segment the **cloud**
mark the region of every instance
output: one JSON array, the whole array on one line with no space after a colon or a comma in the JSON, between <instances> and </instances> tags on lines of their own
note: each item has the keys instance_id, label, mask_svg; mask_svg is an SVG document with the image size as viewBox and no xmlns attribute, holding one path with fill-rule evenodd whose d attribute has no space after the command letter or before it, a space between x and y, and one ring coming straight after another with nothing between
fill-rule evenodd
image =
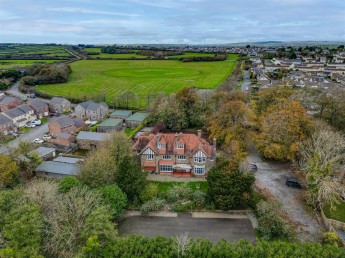
<instances>
[{"instance_id":1,"label":"cloud","mask_svg":"<svg viewBox=\"0 0 345 258\"><path fill-rule=\"evenodd\" d=\"M60 12L75 13L92 14L108 15L119 16L123 16L132 17L139 16L138 14L128 13L124 13L111 11L107 11L91 9L80 8L68 7L62 7L56 8L48 8L46 9L47 11Z\"/></svg>"}]
</instances>

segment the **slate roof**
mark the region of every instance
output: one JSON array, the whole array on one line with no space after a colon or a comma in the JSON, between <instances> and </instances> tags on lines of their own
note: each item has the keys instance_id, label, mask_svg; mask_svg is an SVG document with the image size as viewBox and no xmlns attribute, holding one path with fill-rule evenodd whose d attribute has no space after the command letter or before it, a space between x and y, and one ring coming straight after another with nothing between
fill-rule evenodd
<instances>
[{"instance_id":1,"label":"slate roof","mask_svg":"<svg viewBox=\"0 0 345 258\"><path fill-rule=\"evenodd\" d=\"M114 116L126 118L129 117L132 113L132 111L128 110L116 110L109 116Z\"/></svg>"},{"instance_id":2,"label":"slate roof","mask_svg":"<svg viewBox=\"0 0 345 258\"><path fill-rule=\"evenodd\" d=\"M70 101L64 98L60 97L54 97L50 100L49 104L54 104L52 105L56 104L54 105L59 105L65 102L69 102L70 104Z\"/></svg>"},{"instance_id":3,"label":"slate roof","mask_svg":"<svg viewBox=\"0 0 345 258\"><path fill-rule=\"evenodd\" d=\"M136 121L143 122L149 115L149 113L140 112L136 112L136 113L126 119L128 121Z\"/></svg>"},{"instance_id":4,"label":"slate roof","mask_svg":"<svg viewBox=\"0 0 345 258\"><path fill-rule=\"evenodd\" d=\"M107 108L108 108L108 106L105 102L97 103L94 102L90 100L89 101L83 102L78 104L78 106L82 107L85 110L89 110L96 111L101 107L99 106L103 106Z\"/></svg>"},{"instance_id":5,"label":"slate roof","mask_svg":"<svg viewBox=\"0 0 345 258\"><path fill-rule=\"evenodd\" d=\"M42 100L38 99L32 99L28 101L28 105L34 108L35 109L43 109L47 107L48 106L47 103Z\"/></svg>"},{"instance_id":6,"label":"slate roof","mask_svg":"<svg viewBox=\"0 0 345 258\"><path fill-rule=\"evenodd\" d=\"M85 122L81 119L79 118L75 118L73 119L74 125L78 128L84 126L85 126Z\"/></svg>"},{"instance_id":7,"label":"slate roof","mask_svg":"<svg viewBox=\"0 0 345 258\"><path fill-rule=\"evenodd\" d=\"M110 136L111 135L107 133L103 133L91 132L81 131L77 136L77 140L82 140L99 141L105 141L109 140Z\"/></svg>"},{"instance_id":8,"label":"slate roof","mask_svg":"<svg viewBox=\"0 0 345 258\"><path fill-rule=\"evenodd\" d=\"M0 125L5 125L9 123L12 123L12 120L6 116L2 114L0 114Z\"/></svg>"},{"instance_id":9,"label":"slate roof","mask_svg":"<svg viewBox=\"0 0 345 258\"><path fill-rule=\"evenodd\" d=\"M133 147L137 151L141 152L149 148L157 154L160 155L166 154L171 155L175 154L182 155L192 155L199 150L202 150L206 155L210 157L215 155L214 151L214 147L208 143L204 138L200 138L196 135L192 134L181 134L151 134L148 136L139 136L136 142ZM164 148L157 148L158 142L167 146ZM177 144L184 144L184 149L177 149Z\"/></svg>"},{"instance_id":10,"label":"slate roof","mask_svg":"<svg viewBox=\"0 0 345 258\"><path fill-rule=\"evenodd\" d=\"M3 113L7 116L11 118L13 118L21 116L25 114L25 112L19 108L17 107L9 110L4 111Z\"/></svg>"},{"instance_id":11,"label":"slate roof","mask_svg":"<svg viewBox=\"0 0 345 258\"><path fill-rule=\"evenodd\" d=\"M64 128L74 125L74 123L73 119L69 118L71 117L65 116L61 116L56 119L55 120L60 126L60 127Z\"/></svg>"},{"instance_id":12,"label":"slate roof","mask_svg":"<svg viewBox=\"0 0 345 258\"><path fill-rule=\"evenodd\" d=\"M72 135L72 134L61 132L57 134L56 137L59 138L69 139Z\"/></svg>"},{"instance_id":13,"label":"slate roof","mask_svg":"<svg viewBox=\"0 0 345 258\"><path fill-rule=\"evenodd\" d=\"M7 105L11 103L12 101L16 100L20 101L19 100L11 96L3 96L0 100L0 104L5 105Z\"/></svg>"},{"instance_id":14,"label":"slate roof","mask_svg":"<svg viewBox=\"0 0 345 258\"><path fill-rule=\"evenodd\" d=\"M120 124L122 124L123 120L121 119L107 119L105 120L97 126L100 127L115 127L119 125Z\"/></svg>"},{"instance_id":15,"label":"slate roof","mask_svg":"<svg viewBox=\"0 0 345 258\"><path fill-rule=\"evenodd\" d=\"M32 108L26 104L22 104L16 107L18 108L25 112L26 113L30 113L28 112L32 111Z\"/></svg>"},{"instance_id":16,"label":"slate roof","mask_svg":"<svg viewBox=\"0 0 345 258\"><path fill-rule=\"evenodd\" d=\"M34 153L36 153L41 157L42 157L51 153L57 150L54 148L40 147L28 153L29 157L30 156Z\"/></svg>"},{"instance_id":17,"label":"slate roof","mask_svg":"<svg viewBox=\"0 0 345 258\"><path fill-rule=\"evenodd\" d=\"M66 163L53 161L44 161L46 162L42 162L35 170L35 171L40 172L46 172L54 174L70 175L73 176L78 174L79 168L77 164L70 163Z\"/></svg>"},{"instance_id":18,"label":"slate roof","mask_svg":"<svg viewBox=\"0 0 345 258\"><path fill-rule=\"evenodd\" d=\"M67 157L59 156L60 157L55 157L57 158L53 159L53 161L58 162L65 163L76 164L76 163L84 161L84 159L78 158Z\"/></svg>"}]
</instances>

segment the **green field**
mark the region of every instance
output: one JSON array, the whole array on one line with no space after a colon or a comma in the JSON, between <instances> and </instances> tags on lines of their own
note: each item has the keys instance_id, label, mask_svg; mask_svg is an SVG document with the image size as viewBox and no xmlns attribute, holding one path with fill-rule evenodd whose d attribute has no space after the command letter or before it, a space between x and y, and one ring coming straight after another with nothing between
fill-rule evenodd
<instances>
[{"instance_id":1,"label":"green field","mask_svg":"<svg viewBox=\"0 0 345 258\"><path fill-rule=\"evenodd\" d=\"M236 66L236 62L221 61L215 62L183 62L172 60L82 60L71 64L72 71L68 83L47 85L40 85L35 88L41 91L60 96L81 98L86 95L96 95L102 92L106 93L106 102L111 103L117 97L124 93L131 92L145 100L147 95L155 95L161 93L171 94L187 86L194 86L201 89L213 89L220 85L232 72Z\"/></svg>"},{"instance_id":2,"label":"green field","mask_svg":"<svg viewBox=\"0 0 345 258\"><path fill-rule=\"evenodd\" d=\"M28 45L20 44L1 44L0 47L0 57L4 57L9 58L13 55L18 56L25 56L36 55L48 57L62 58L66 58L71 57L65 50L66 46L52 45L26 44Z\"/></svg>"},{"instance_id":3,"label":"green field","mask_svg":"<svg viewBox=\"0 0 345 258\"><path fill-rule=\"evenodd\" d=\"M57 60L0 60L0 69L6 69L23 67L31 65L35 63L50 63L57 62Z\"/></svg>"},{"instance_id":4,"label":"green field","mask_svg":"<svg viewBox=\"0 0 345 258\"><path fill-rule=\"evenodd\" d=\"M335 209L331 210L329 205L325 205L327 206L324 208L324 214L325 214L327 218L337 220L342 222L345 223L345 203L343 202L338 203L340 204L335 205Z\"/></svg>"}]
</instances>

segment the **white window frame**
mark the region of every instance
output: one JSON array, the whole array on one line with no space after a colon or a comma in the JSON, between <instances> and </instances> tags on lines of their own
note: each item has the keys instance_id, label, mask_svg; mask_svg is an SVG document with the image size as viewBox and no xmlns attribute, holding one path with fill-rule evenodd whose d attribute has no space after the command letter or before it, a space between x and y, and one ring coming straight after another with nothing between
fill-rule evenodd
<instances>
[{"instance_id":1,"label":"white window frame","mask_svg":"<svg viewBox=\"0 0 345 258\"><path fill-rule=\"evenodd\" d=\"M146 160L153 160L154 158L154 154L146 154Z\"/></svg>"},{"instance_id":2,"label":"white window frame","mask_svg":"<svg viewBox=\"0 0 345 258\"><path fill-rule=\"evenodd\" d=\"M203 166L194 166L194 174L197 175L205 175L205 167Z\"/></svg>"},{"instance_id":3,"label":"white window frame","mask_svg":"<svg viewBox=\"0 0 345 258\"><path fill-rule=\"evenodd\" d=\"M186 160L186 156L184 155L177 155L177 160Z\"/></svg>"},{"instance_id":4,"label":"white window frame","mask_svg":"<svg viewBox=\"0 0 345 258\"><path fill-rule=\"evenodd\" d=\"M171 155L163 155L162 158L164 160L171 160Z\"/></svg>"},{"instance_id":5,"label":"white window frame","mask_svg":"<svg viewBox=\"0 0 345 258\"><path fill-rule=\"evenodd\" d=\"M173 172L173 170L172 165L160 165L159 169L160 167L160 172Z\"/></svg>"},{"instance_id":6,"label":"white window frame","mask_svg":"<svg viewBox=\"0 0 345 258\"><path fill-rule=\"evenodd\" d=\"M165 144L162 144L158 143L157 146L159 148L165 148Z\"/></svg>"},{"instance_id":7,"label":"white window frame","mask_svg":"<svg viewBox=\"0 0 345 258\"><path fill-rule=\"evenodd\" d=\"M177 149L184 149L184 144L177 144Z\"/></svg>"},{"instance_id":8,"label":"white window frame","mask_svg":"<svg viewBox=\"0 0 345 258\"><path fill-rule=\"evenodd\" d=\"M199 163L205 163L206 161L206 157L194 157L194 162Z\"/></svg>"}]
</instances>

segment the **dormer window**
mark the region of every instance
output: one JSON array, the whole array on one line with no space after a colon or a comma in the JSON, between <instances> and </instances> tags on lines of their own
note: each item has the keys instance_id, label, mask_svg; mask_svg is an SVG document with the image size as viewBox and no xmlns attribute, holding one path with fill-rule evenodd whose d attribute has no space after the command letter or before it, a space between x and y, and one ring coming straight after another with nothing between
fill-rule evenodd
<instances>
[{"instance_id":1,"label":"dormer window","mask_svg":"<svg viewBox=\"0 0 345 258\"><path fill-rule=\"evenodd\" d=\"M158 143L157 146L159 148L165 148L166 145L164 144Z\"/></svg>"},{"instance_id":2,"label":"dormer window","mask_svg":"<svg viewBox=\"0 0 345 258\"><path fill-rule=\"evenodd\" d=\"M177 144L177 149L184 149L184 144Z\"/></svg>"}]
</instances>

